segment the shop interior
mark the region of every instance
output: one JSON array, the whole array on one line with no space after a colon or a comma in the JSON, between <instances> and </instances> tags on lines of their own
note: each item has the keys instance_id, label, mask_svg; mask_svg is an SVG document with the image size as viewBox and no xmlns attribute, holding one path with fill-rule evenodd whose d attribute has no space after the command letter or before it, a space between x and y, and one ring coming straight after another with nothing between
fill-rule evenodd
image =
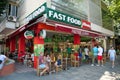
<instances>
[{"instance_id":1,"label":"shop interior","mask_svg":"<svg viewBox=\"0 0 120 80\"><path fill-rule=\"evenodd\" d=\"M64 55L66 58L67 53L66 49L69 45L72 49L72 52L74 52L74 38L73 40L74 37L73 36L75 35L61 32L60 34L60 32L58 33L59 32L47 31L47 34L45 40L44 38L45 44L44 43L45 51L44 51L46 54L46 48L51 48L48 50L52 50L47 52L48 54L53 53L55 54L62 53L64 58ZM91 49L91 42L92 38L91 37L81 36L80 39L81 42L80 43L78 46L81 46L83 49L84 52L84 47L87 46Z\"/></svg>"}]
</instances>

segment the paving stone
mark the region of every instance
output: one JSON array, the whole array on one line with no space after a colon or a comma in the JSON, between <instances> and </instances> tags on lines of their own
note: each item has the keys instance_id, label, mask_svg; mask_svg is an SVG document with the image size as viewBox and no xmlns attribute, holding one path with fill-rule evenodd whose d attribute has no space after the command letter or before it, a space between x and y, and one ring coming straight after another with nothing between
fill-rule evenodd
<instances>
[{"instance_id":1,"label":"paving stone","mask_svg":"<svg viewBox=\"0 0 120 80\"><path fill-rule=\"evenodd\" d=\"M55 73L48 75L38 77L36 74L36 70L35 70L31 68L19 65L17 65L17 71L16 69L15 73L12 74L4 77L0 77L0 80L120 80L120 56L118 56L118 57L115 64L116 64L115 68L111 68L111 63L109 62L105 62L107 63L103 66L105 67L99 66L100 67L96 66L91 66L91 64L84 64L83 62L82 66L75 68L76 67L71 67L69 70L56 73Z\"/></svg>"}]
</instances>

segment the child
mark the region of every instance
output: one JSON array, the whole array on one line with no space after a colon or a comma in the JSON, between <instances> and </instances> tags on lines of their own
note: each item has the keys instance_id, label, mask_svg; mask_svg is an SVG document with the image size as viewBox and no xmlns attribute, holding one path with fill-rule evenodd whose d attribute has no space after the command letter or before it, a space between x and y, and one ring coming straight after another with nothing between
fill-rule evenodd
<instances>
[{"instance_id":1,"label":"child","mask_svg":"<svg viewBox=\"0 0 120 80\"><path fill-rule=\"evenodd\" d=\"M56 72L58 72L58 67L62 67L62 57L59 53L56 63L55 61Z\"/></svg>"}]
</instances>

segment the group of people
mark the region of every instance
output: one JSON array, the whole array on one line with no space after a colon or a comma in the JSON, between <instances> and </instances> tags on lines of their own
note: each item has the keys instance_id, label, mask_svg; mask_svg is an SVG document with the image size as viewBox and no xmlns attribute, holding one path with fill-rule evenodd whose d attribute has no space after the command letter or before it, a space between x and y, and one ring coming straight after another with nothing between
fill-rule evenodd
<instances>
[{"instance_id":1,"label":"group of people","mask_svg":"<svg viewBox=\"0 0 120 80\"><path fill-rule=\"evenodd\" d=\"M40 73L40 75L42 75L46 72L48 72L49 74L50 70L52 64L53 62L54 71L58 72L56 71L58 71L58 67L62 67L62 57L59 53L57 56L57 58L55 58L54 54L48 55L50 54L45 54L41 52L39 57L38 62L39 62L38 69L43 69ZM50 66L50 64L51 64L51 65ZM38 73L38 75L39 75L39 74Z\"/></svg>"},{"instance_id":2,"label":"group of people","mask_svg":"<svg viewBox=\"0 0 120 80\"><path fill-rule=\"evenodd\" d=\"M33 66L34 58L34 53L26 52L25 54L22 50L18 55L18 62L19 62L28 66L31 67Z\"/></svg>"},{"instance_id":3,"label":"group of people","mask_svg":"<svg viewBox=\"0 0 120 80\"><path fill-rule=\"evenodd\" d=\"M57 56L57 59L54 54L48 54L40 53L39 60L38 58L39 64L38 68L40 69L44 69L40 72L40 75L43 75L46 71L48 72L50 71L50 67L49 63L52 62L54 65L56 72L58 68L58 67L62 67L62 57L59 53ZM103 66L103 57L104 51L103 47L102 47L99 45L94 45L94 46L91 51L92 51L92 62L91 66L96 66L94 65L99 66ZM18 55L17 53L17 57L15 58L17 58L19 62L23 62L23 64L26 60L28 63L28 64L33 65L34 59L34 54L26 53L26 54L21 51ZM83 50L84 50L85 55L84 56L86 60L89 60L90 56L89 55L90 50L89 49L86 45L84 48L85 49L82 49L81 45L78 50L73 53L75 54L77 61L79 56L79 60L83 61L82 60L83 56ZM112 45L110 49L109 49L106 57L108 57L112 63L112 68L114 68L115 64L115 59L117 56L116 57L116 52L113 46ZM5 55L1 54L0 55L0 70L1 70L6 60L8 59ZM69 58L72 53L72 49L69 45L67 48L67 49L68 56ZM96 61L98 62L95 62Z\"/></svg>"},{"instance_id":4,"label":"group of people","mask_svg":"<svg viewBox=\"0 0 120 80\"><path fill-rule=\"evenodd\" d=\"M77 52L78 55L80 60L82 60L83 57L86 62L90 60L91 59L92 59L92 63L91 66L96 66L94 65L99 66L103 66L104 63L103 62L104 57L105 57L109 58L112 63L112 68L114 68L115 64L115 59L117 56L116 55L116 51L112 45L109 50L106 52L108 53L104 52L104 48L100 45L94 45L94 46L91 51L92 54L91 54L90 53L90 48L89 50L88 46L85 46L84 48L80 46ZM76 52L73 53L76 54ZM84 55L83 53L84 51ZM92 57L90 56L92 55Z\"/></svg>"},{"instance_id":5,"label":"group of people","mask_svg":"<svg viewBox=\"0 0 120 80\"><path fill-rule=\"evenodd\" d=\"M97 64L98 62L97 66L101 66L99 65L103 66L103 54L106 54L105 57L109 58L112 63L112 68L114 68L115 64L114 65L115 59L117 56L116 57L116 52L113 46L112 45L110 49L109 49L107 54L103 52L105 51L104 50L99 44L98 46L96 45L95 44L92 50L93 52L92 65L90 66L94 66L95 64L95 59L97 59Z\"/></svg>"},{"instance_id":6,"label":"group of people","mask_svg":"<svg viewBox=\"0 0 120 80\"><path fill-rule=\"evenodd\" d=\"M22 51L18 52L17 48L15 51L9 52L5 54L8 58L15 60L16 62L24 64L30 67L32 67L34 60L34 53L26 52Z\"/></svg>"}]
</instances>

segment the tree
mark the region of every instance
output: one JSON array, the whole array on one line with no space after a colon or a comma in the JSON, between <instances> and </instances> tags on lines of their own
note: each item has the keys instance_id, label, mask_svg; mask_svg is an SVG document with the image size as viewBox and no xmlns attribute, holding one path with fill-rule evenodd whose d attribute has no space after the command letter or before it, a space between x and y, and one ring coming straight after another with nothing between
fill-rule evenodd
<instances>
[{"instance_id":1,"label":"tree","mask_svg":"<svg viewBox=\"0 0 120 80\"><path fill-rule=\"evenodd\" d=\"M113 19L116 23L120 23L120 0L102 0L106 2L108 6L109 14Z\"/></svg>"},{"instance_id":2,"label":"tree","mask_svg":"<svg viewBox=\"0 0 120 80\"><path fill-rule=\"evenodd\" d=\"M114 23L112 24L114 24L114 28L115 34L116 36L120 36L120 0L103 0L103 3L104 1L107 5L107 9L108 7L110 17L112 18Z\"/></svg>"}]
</instances>

